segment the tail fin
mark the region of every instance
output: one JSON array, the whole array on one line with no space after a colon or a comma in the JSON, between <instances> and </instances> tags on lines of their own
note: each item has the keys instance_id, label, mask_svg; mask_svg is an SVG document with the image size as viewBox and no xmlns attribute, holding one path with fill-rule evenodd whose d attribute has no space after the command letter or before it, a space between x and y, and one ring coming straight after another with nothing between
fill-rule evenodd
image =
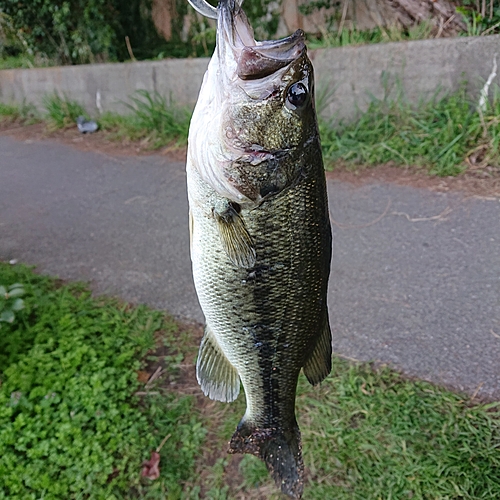
<instances>
[{"instance_id":1,"label":"tail fin","mask_svg":"<svg viewBox=\"0 0 500 500\"><path fill-rule=\"evenodd\" d=\"M258 428L250 422L242 421L231 439L229 447L229 453L248 453L256 456L265 462L268 470L282 492L292 498L297 499L302 498L304 468L302 459L300 429L295 421L292 428L286 430L274 428Z\"/></svg>"}]
</instances>

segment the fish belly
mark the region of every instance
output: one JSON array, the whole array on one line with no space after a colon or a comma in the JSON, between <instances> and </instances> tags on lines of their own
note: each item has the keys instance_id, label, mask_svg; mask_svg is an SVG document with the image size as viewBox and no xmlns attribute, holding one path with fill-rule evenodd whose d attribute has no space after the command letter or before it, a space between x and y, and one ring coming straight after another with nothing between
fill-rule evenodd
<instances>
[{"instance_id":1,"label":"fish belly","mask_svg":"<svg viewBox=\"0 0 500 500\"><path fill-rule=\"evenodd\" d=\"M252 209L242 209L240 214L253 241L256 253L256 262L252 268L237 267L233 264L224 250L212 211L218 200L218 194L199 177L194 169L188 169L188 183L192 224L192 240L191 253L195 285L207 325L227 358L237 371L243 385L247 400L247 411L245 417L263 427L292 424L295 420L294 411L295 393L298 375L314 348L318 337L328 326L326 295L331 249L331 237L326 205L326 194L323 170L317 176L311 175Z\"/></svg>"}]
</instances>

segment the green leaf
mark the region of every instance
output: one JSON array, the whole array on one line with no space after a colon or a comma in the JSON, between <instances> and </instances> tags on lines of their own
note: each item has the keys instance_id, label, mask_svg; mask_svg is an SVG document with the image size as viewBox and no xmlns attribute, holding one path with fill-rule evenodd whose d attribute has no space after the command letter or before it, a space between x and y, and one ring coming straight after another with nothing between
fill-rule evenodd
<instances>
[{"instance_id":1,"label":"green leaf","mask_svg":"<svg viewBox=\"0 0 500 500\"><path fill-rule=\"evenodd\" d=\"M4 295L8 292L7 291L5 287L0 285L0 296L6 296Z\"/></svg>"},{"instance_id":2,"label":"green leaf","mask_svg":"<svg viewBox=\"0 0 500 500\"><path fill-rule=\"evenodd\" d=\"M8 293L9 297L13 298L15 297L19 297L25 294L25 292L21 284L20 287L15 287L17 288L11 287L9 287L9 291Z\"/></svg>"},{"instance_id":3,"label":"green leaf","mask_svg":"<svg viewBox=\"0 0 500 500\"><path fill-rule=\"evenodd\" d=\"M6 310L8 311L4 311L0 316L0 321L4 322L11 323L14 321L15 317L14 313L10 310Z\"/></svg>"},{"instance_id":4,"label":"green leaf","mask_svg":"<svg viewBox=\"0 0 500 500\"><path fill-rule=\"evenodd\" d=\"M11 308L13 312L14 311L18 311L23 309L24 307L24 300L19 298L15 300Z\"/></svg>"}]
</instances>

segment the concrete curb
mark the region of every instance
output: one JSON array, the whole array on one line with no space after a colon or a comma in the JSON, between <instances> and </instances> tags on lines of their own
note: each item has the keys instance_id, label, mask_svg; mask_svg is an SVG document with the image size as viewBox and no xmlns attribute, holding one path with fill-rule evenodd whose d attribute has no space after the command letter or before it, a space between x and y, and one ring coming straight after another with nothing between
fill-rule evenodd
<instances>
[{"instance_id":1,"label":"concrete curb","mask_svg":"<svg viewBox=\"0 0 500 500\"><path fill-rule=\"evenodd\" d=\"M311 57L314 63L318 88L327 90L331 94L324 112L326 116L336 116L340 118L353 118L359 110L365 110L372 98L394 97L399 89L403 90L406 97L411 103L417 104L420 99L428 99L437 91L456 91L465 80L470 97L479 100L479 90L491 73L495 54L500 64L500 34L482 37L466 37L392 43L311 51ZM128 109L124 104L135 91L141 89L159 92L181 105L193 106L196 101L200 85L209 60L204 58L73 66L0 71L0 102L9 103L30 102L41 109L45 95L57 92L83 104L91 115L97 115L99 110L126 113ZM496 75L495 83L500 85L500 76Z\"/></svg>"}]
</instances>

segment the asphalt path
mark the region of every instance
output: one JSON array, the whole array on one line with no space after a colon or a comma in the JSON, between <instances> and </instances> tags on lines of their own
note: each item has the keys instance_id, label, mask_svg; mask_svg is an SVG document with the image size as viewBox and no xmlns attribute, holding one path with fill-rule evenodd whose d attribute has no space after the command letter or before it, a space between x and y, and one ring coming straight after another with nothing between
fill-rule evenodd
<instances>
[{"instance_id":1,"label":"asphalt path","mask_svg":"<svg viewBox=\"0 0 500 500\"><path fill-rule=\"evenodd\" d=\"M328 186L334 236L332 271L329 299L334 351L343 356L386 363L410 375L490 399L500 399L500 203L498 199L480 199L379 182L357 186L329 179ZM167 310L182 319L203 322L191 277L184 164L170 161L163 156L112 157L99 153L81 151L53 142L22 142L0 135L0 260L15 260L36 265L40 272L59 276L65 280L88 280L96 292L120 296L126 300Z\"/></svg>"}]
</instances>

